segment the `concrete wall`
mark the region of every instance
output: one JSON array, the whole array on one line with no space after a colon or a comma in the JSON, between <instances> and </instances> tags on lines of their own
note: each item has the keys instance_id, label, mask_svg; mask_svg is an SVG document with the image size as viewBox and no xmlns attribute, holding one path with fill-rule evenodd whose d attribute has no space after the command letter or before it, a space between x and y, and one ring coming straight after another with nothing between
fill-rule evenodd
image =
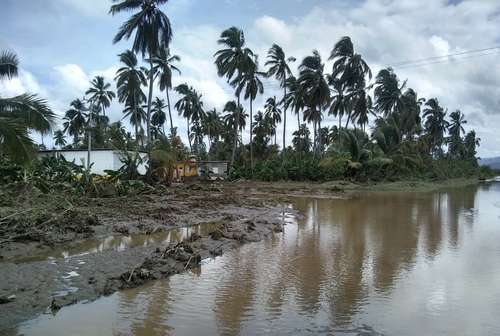
<instances>
[{"instance_id":1,"label":"concrete wall","mask_svg":"<svg viewBox=\"0 0 500 336\"><path fill-rule=\"evenodd\" d=\"M106 150L101 151L91 151L90 158L90 162L93 163L90 172L103 175L105 170L119 170L123 164L119 159L123 156L120 151ZM37 154L40 157L56 155L61 155L68 161L73 161L77 164L86 167L87 163L87 151L55 151L51 152L41 152ZM139 153L144 162L138 168L139 173L143 175L146 173L147 157L147 153Z\"/></svg>"}]
</instances>

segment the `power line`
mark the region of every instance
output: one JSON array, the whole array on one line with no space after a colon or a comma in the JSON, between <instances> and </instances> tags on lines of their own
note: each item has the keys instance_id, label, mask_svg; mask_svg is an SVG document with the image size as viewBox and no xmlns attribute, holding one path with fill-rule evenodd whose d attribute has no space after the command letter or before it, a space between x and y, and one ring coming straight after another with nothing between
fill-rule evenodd
<instances>
[{"instance_id":1,"label":"power line","mask_svg":"<svg viewBox=\"0 0 500 336\"><path fill-rule=\"evenodd\" d=\"M415 63L420 63L433 60L437 60L442 58L446 58L450 57L463 55L483 52L485 51L496 50L500 49L500 46L494 46L492 47L485 48L479 49L469 50L461 52L443 55L413 60L409 60L400 62L392 63L391 65L387 65L393 67L398 67L404 65L409 65Z\"/></svg>"},{"instance_id":2,"label":"power line","mask_svg":"<svg viewBox=\"0 0 500 336\"><path fill-rule=\"evenodd\" d=\"M474 58L492 55L497 55L499 54L498 50L494 52L493 52L476 55L471 55L454 59L446 59L433 61L429 62L410 64L394 67L396 69L402 69L415 68L423 66L452 62L454 63L458 63L462 61L466 61Z\"/></svg>"}]
</instances>

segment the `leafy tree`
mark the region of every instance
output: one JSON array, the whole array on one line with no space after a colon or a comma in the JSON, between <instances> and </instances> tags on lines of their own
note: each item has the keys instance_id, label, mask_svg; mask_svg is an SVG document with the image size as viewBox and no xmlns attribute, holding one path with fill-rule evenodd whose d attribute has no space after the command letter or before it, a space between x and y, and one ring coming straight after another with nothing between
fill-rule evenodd
<instances>
[{"instance_id":1,"label":"leafy tree","mask_svg":"<svg viewBox=\"0 0 500 336\"><path fill-rule=\"evenodd\" d=\"M267 74L270 77L275 77L280 83L280 85L283 90L283 101L285 101L287 94L287 80L292 76L292 72L288 64L297 60L293 57L289 57L287 58L285 53L281 47L277 44L273 44L273 46L269 49L267 57L268 59L265 65L269 67ZM283 119L283 151L286 147L286 128L287 104L284 104Z\"/></svg>"},{"instance_id":2,"label":"leafy tree","mask_svg":"<svg viewBox=\"0 0 500 336\"><path fill-rule=\"evenodd\" d=\"M168 2L168 0L113 0L113 4L110 9L109 13L113 15L123 12L128 12L137 10L119 29L112 42L117 43L123 39L128 39L134 34L132 49L135 53L140 53L143 57L148 53L149 69L148 73L149 77L149 93L147 103L146 124L147 122L147 140L150 140L151 111L153 96L154 68L153 57L163 50L168 48L172 38L172 30L170 21L166 14L158 7Z\"/></svg>"},{"instance_id":3,"label":"leafy tree","mask_svg":"<svg viewBox=\"0 0 500 336\"><path fill-rule=\"evenodd\" d=\"M300 152L306 153L310 151L311 145L310 133L309 129L306 124L301 124L301 125L298 130L293 133L293 136L292 143L295 151Z\"/></svg>"}]
</instances>

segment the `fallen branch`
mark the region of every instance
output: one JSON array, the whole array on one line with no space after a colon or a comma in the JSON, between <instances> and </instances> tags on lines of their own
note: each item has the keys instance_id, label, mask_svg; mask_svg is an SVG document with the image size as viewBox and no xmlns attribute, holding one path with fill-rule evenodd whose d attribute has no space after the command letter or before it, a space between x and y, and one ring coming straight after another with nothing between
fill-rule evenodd
<instances>
[{"instance_id":1,"label":"fallen branch","mask_svg":"<svg viewBox=\"0 0 500 336\"><path fill-rule=\"evenodd\" d=\"M29 209L17 212L9 215L5 217L0 219L0 222L3 222L5 220L15 216L18 215L29 212L30 211L34 210L34 208L30 208L32 209Z\"/></svg>"},{"instance_id":2,"label":"fallen branch","mask_svg":"<svg viewBox=\"0 0 500 336\"><path fill-rule=\"evenodd\" d=\"M193 257L193 255L191 255L186 264L184 267L184 270L186 270L190 263Z\"/></svg>"}]
</instances>

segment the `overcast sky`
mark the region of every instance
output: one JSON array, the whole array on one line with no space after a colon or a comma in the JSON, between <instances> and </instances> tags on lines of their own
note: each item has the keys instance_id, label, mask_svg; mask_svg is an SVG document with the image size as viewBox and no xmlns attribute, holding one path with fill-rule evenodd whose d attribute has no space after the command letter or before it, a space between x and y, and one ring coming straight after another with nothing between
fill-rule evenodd
<instances>
[{"instance_id":1,"label":"overcast sky","mask_svg":"<svg viewBox=\"0 0 500 336\"><path fill-rule=\"evenodd\" d=\"M279 43L288 55L301 59L313 49L318 49L325 60L336 41L346 35L351 37L357 51L367 60L375 74L383 67L405 61L457 53L469 50L500 46L500 0L369 0L363 1L325 0L172 0L162 8L172 22L174 34L171 50L182 57L180 65L183 74L174 78L174 85L186 81L201 92L207 108L216 107L220 109L225 102L233 97L231 89L217 75L212 56L218 47L216 42L221 30L234 25L243 28L249 45L260 57L261 66L265 61L266 52L273 43ZM0 15L0 50L9 49L18 53L21 63L20 78L0 83L0 95L6 96L27 92L37 93L46 98L61 117L72 99L83 96L91 78L102 74L111 82L118 66L117 54L131 46L128 40L113 46L112 39L118 28L128 15L111 16L107 14L110 4L109 0L3 0ZM437 97L448 110L461 109L469 122L466 129L474 128L482 140L479 154L483 157L500 156L500 54L498 49L480 55L451 57L445 62L416 67L395 67L398 76L425 98ZM264 97L281 94L275 81L265 80L265 96L256 101L256 110L263 106ZM121 117L121 106L114 104L109 113L113 122ZM174 122L185 137L185 122L175 114ZM292 133L296 124L291 121L288 133ZM47 135L45 141L49 146L52 142ZM333 120L327 117L326 124L332 124Z\"/></svg>"}]
</instances>

